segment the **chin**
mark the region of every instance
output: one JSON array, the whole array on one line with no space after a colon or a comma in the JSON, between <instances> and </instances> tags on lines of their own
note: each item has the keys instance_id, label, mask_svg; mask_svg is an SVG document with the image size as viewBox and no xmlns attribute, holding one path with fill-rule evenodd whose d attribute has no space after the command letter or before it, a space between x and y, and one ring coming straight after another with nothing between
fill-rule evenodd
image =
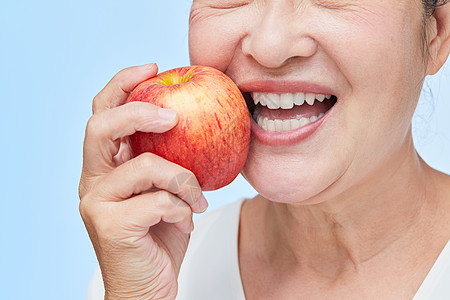
<instances>
[{"instance_id":1,"label":"chin","mask_svg":"<svg viewBox=\"0 0 450 300\"><path fill-rule=\"evenodd\" d=\"M274 158L269 160L255 159L250 155L241 172L243 176L256 191L263 197L270 201L280 203L294 203L304 205L308 205L320 203L324 201L324 193L335 181L328 171L327 177L321 174L327 173L325 170L315 170L315 173L299 171L294 164L287 165ZM336 179L340 176L334 176Z\"/></svg>"}]
</instances>

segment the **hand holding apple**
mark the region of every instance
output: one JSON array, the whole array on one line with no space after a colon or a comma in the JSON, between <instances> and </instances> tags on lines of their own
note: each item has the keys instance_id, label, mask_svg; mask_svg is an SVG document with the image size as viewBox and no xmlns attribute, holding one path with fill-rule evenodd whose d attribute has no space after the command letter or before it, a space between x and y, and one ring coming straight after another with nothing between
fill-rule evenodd
<instances>
[{"instance_id":1,"label":"hand holding apple","mask_svg":"<svg viewBox=\"0 0 450 300\"><path fill-rule=\"evenodd\" d=\"M131 145L135 156L145 152L151 152L192 171L196 176L203 191L219 189L234 180L244 165L248 151L250 139L250 116L244 99L240 91L230 78L214 68L202 66L190 66L175 69L164 72L139 84L128 97L127 102L139 101L151 103L161 107L177 110L179 119L178 123L172 130L162 133L137 132L130 137Z\"/></svg>"},{"instance_id":2,"label":"hand holding apple","mask_svg":"<svg viewBox=\"0 0 450 300\"><path fill-rule=\"evenodd\" d=\"M206 199L199 193L192 193L192 190L202 191L193 173L180 166L152 153L145 153L132 159L127 137L137 131L148 132L166 132L175 126L177 121L174 115L164 118L157 106L141 102L125 103L131 91L141 82L158 74L156 63L142 66L127 68L116 74L94 99L92 104L93 114L87 123L83 151L83 164L79 187L80 205L79 209L98 259L105 290L105 299L175 299L177 292L177 278L189 241L189 234L193 229L192 214L204 212L207 207ZM173 178L178 178L180 173L189 175L190 183L176 186L170 184Z\"/></svg>"}]
</instances>

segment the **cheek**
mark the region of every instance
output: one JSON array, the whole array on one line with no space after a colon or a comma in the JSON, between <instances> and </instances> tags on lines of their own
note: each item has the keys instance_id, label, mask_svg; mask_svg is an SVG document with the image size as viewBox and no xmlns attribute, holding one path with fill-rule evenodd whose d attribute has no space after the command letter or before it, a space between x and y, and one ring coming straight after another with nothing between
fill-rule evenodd
<instances>
[{"instance_id":1,"label":"cheek","mask_svg":"<svg viewBox=\"0 0 450 300\"><path fill-rule=\"evenodd\" d=\"M350 34L346 34L348 28L342 28L342 34L337 35L341 40L336 40L330 43L340 45L344 47L335 48L333 54L336 58L343 73L348 75L349 82L354 82L354 87L358 89L370 89L376 86L381 91L396 91L391 87L404 88L413 82L424 75L421 66L422 56L417 50L420 46L420 28L416 22L411 20L411 16L405 16L401 19L402 15L392 13L382 17L375 17L369 20L370 24L364 24L358 27L354 27ZM344 45L352 45L350 49ZM411 28L412 24L416 25Z\"/></svg>"},{"instance_id":2,"label":"cheek","mask_svg":"<svg viewBox=\"0 0 450 300\"><path fill-rule=\"evenodd\" d=\"M236 47L239 47L241 40L245 33L245 25L242 20L241 16L237 13L219 14L206 11L196 14L191 20L189 26L189 49L190 61L192 65L206 65L225 71L233 58Z\"/></svg>"},{"instance_id":3,"label":"cheek","mask_svg":"<svg viewBox=\"0 0 450 300\"><path fill-rule=\"evenodd\" d=\"M425 72L421 50L421 12L412 12L408 9L390 10L383 8L383 10L375 11L356 26L352 26L351 34L348 34L351 24L335 22L335 30L342 34L330 35L330 44L336 46L329 52L352 87L347 96L350 100L346 108L347 120L359 121L360 124L349 123L348 127L358 136L358 131L362 127L366 128L365 132L373 130L375 135L360 135L361 140L375 137L379 131L388 130L392 132L393 128L400 134L404 134L409 127L410 121L421 90L421 85ZM351 45L350 49L345 45Z\"/></svg>"}]
</instances>

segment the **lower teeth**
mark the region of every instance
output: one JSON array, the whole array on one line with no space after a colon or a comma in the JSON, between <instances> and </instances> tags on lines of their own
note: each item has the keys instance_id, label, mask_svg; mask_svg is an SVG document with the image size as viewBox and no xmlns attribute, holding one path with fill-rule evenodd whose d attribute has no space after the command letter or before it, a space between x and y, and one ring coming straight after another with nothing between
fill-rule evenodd
<instances>
[{"instance_id":1,"label":"lower teeth","mask_svg":"<svg viewBox=\"0 0 450 300\"><path fill-rule=\"evenodd\" d=\"M312 116L309 118L303 117L299 119L295 119L279 120L280 119L271 120L266 117L263 117L260 115L258 110L256 110L254 116L257 123L263 130L274 132L282 132L294 130L305 126L310 123L314 122L321 118L324 114L323 112L317 116Z\"/></svg>"}]
</instances>

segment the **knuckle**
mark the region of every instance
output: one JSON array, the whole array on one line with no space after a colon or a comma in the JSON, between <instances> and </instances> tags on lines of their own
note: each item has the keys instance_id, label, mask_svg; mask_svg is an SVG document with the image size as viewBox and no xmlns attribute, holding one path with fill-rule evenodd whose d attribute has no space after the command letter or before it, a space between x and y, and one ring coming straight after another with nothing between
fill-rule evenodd
<instances>
[{"instance_id":1,"label":"knuckle","mask_svg":"<svg viewBox=\"0 0 450 300\"><path fill-rule=\"evenodd\" d=\"M156 159L155 155L149 152L145 152L138 156L138 159L135 160L135 165L136 169L144 169L153 167L156 163Z\"/></svg>"},{"instance_id":2,"label":"knuckle","mask_svg":"<svg viewBox=\"0 0 450 300\"><path fill-rule=\"evenodd\" d=\"M126 78L127 71L128 73L129 68L124 68L115 74L110 81L111 86L112 85L116 85L122 81L125 76Z\"/></svg>"},{"instance_id":3,"label":"knuckle","mask_svg":"<svg viewBox=\"0 0 450 300\"><path fill-rule=\"evenodd\" d=\"M100 98L98 93L93 99L92 104L92 112L94 113L98 110L99 106Z\"/></svg>"},{"instance_id":4,"label":"knuckle","mask_svg":"<svg viewBox=\"0 0 450 300\"><path fill-rule=\"evenodd\" d=\"M134 67L127 67L120 70L120 71L115 74L114 78L117 80L122 80L123 78L128 76L131 71L132 71Z\"/></svg>"},{"instance_id":5,"label":"knuckle","mask_svg":"<svg viewBox=\"0 0 450 300\"><path fill-rule=\"evenodd\" d=\"M111 86L115 88L119 88L124 81L129 77L133 69L133 67L128 67L119 71L119 72L114 75L110 82Z\"/></svg>"},{"instance_id":6,"label":"knuckle","mask_svg":"<svg viewBox=\"0 0 450 300\"><path fill-rule=\"evenodd\" d=\"M180 200L175 196L168 192L164 190L161 190L154 193L155 201L153 201L154 209L161 211L162 213L167 212L174 209L174 208L187 206L187 204Z\"/></svg>"},{"instance_id":7,"label":"knuckle","mask_svg":"<svg viewBox=\"0 0 450 300\"><path fill-rule=\"evenodd\" d=\"M99 196L94 192L96 191L91 190L84 195L80 200L79 205L79 212L84 222L90 224L96 221L97 218L104 215L105 208L102 204Z\"/></svg>"},{"instance_id":8,"label":"knuckle","mask_svg":"<svg viewBox=\"0 0 450 300\"><path fill-rule=\"evenodd\" d=\"M94 115L90 117L87 123L86 130L86 136L91 136L96 137L94 136L99 136L101 131L102 131L102 123L99 119L98 115Z\"/></svg>"},{"instance_id":9,"label":"knuckle","mask_svg":"<svg viewBox=\"0 0 450 300\"><path fill-rule=\"evenodd\" d=\"M92 226L99 235L103 236L107 236L116 231L117 231L118 221L120 219L115 213L115 211L111 205L93 205L90 207L89 214L90 218L88 220L93 224Z\"/></svg>"},{"instance_id":10,"label":"knuckle","mask_svg":"<svg viewBox=\"0 0 450 300\"><path fill-rule=\"evenodd\" d=\"M102 177L92 174L89 170L89 166L85 165L83 165L81 179L80 177L79 187L78 192L79 190L79 196L80 200L82 200L88 195L90 196L97 186L100 181Z\"/></svg>"},{"instance_id":11,"label":"knuckle","mask_svg":"<svg viewBox=\"0 0 450 300\"><path fill-rule=\"evenodd\" d=\"M157 118L157 106L151 103L146 103L138 101L133 101L123 105L126 115L130 116L130 121L135 122L139 125L147 122L151 119L156 120Z\"/></svg>"},{"instance_id":12,"label":"knuckle","mask_svg":"<svg viewBox=\"0 0 450 300\"><path fill-rule=\"evenodd\" d=\"M162 211L165 211L169 209L173 206L173 201L170 197L169 193L164 190L160 190L153 193L154 200L152 202L154 209Z\"/></svg>"},{"instance_id":13,"label":"knuckle","mask_svg":"<svg viewBox=\"0 0 450 300\"><path fill-rule=\"evenodd\" d=\"M129 119L134 120L138 118L139 118L142 113L142 103L137 101L132 101L134 102L130 102L123 105L123 109L125 110L126 115L130 116L131 118Z\"/></svg>"},{"instance_id":14,"label":"knuckle","mask_svg":"<svg viewBox=\"0 0 450 300\"><path fill-rule=\"evenodd\" d=\"M83 220L86 220L87 216L87 210L88 212L87 203L86 205L85 201L80 201L79 206L79 212Z\"/></svg>"},{"instance_id":15,"label":"knuckle","mask_svg":"<svg viewBox=\"0 0 450 300\"><path fill-rule=\"evenodd\" d=\"M81 198L79 205L79 212L82 218L85 223L89 220L91 219L92 207L90 199L89 201L89 196L88 194Z\"/></svg>"},{"instance_id":16,"label":"knuckle","mask_svg":"<svg viewBox=\"0 0 450 300\"><path fill-rule=\"evenodd\" d=\"M118 217L113 205L105 205L97 201L92 201L95 199L87 199L92 197L85 196L79 204L79 211L86 228L92 241L101 244L103 248L108 247L111 249L111 247L117 244L117 238L120 237L120 215Z\"/></svg>"}]
</instances>

